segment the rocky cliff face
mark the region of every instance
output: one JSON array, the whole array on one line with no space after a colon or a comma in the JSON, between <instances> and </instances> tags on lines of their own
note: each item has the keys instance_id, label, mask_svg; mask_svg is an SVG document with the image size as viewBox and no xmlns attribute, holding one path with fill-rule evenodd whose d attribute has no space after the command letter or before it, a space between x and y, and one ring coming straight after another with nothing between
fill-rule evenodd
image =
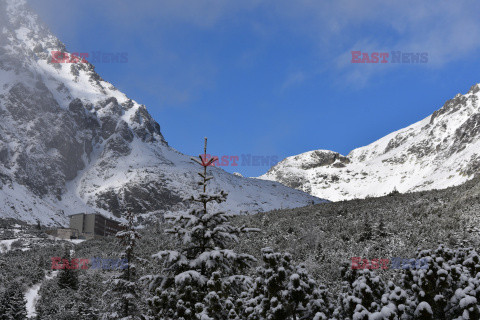
<instances>
[{"instance_id":1,"label":"rocky cliff face","mask_svg":"<svg viewBox=\"0 0 480 320\"><path fill-rule=\"evenodd\" d=\"M29 221L39 220L46 224L66 223L68 214L97 211L110 215L120 216L128 207L140 214L153 214L173 210L185 210L188 205L182 201L183 197L198 189L196 184L198 167L185 156L169 146L162 135L159 124L152 118L145 107L130 99L97 74L91 63L52 63L52 51L68 52L65 47L38 19L22 0L0 0L0 217L9 217ZM321 200L299 191L286 188L281 184L231 175L217 168L211 168L215 179L212 185L215 190L223 189L231 194L224 208L236 213L253 212L306 205ZM202 146L202 137L199 137L199 151Z\"/></svg>"},{"instance_id":2,"label":"rocky cliff face","mask_svg":"<svg viewBox=\"0 0 480 320\"><path fill-rule=\"evenodd\" d=\"M268 171L261 179L276 181L319 197L334 201L384 195L396 188L401 192L438 189L460 184L472 178L480 169L480 107L478 101L480 94L480 85L474 85L465 95L458 94L430 116L408 127L392 133L367 146L353 150L346 157L331 151L317 150L286 158Z\"/></svg>"}]
</instances>

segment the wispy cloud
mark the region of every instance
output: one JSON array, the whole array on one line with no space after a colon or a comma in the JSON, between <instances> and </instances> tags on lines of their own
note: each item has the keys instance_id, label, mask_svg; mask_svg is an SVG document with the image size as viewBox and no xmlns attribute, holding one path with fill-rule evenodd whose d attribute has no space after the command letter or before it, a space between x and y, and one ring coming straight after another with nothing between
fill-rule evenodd
<instances>
[{"instance_id":1,"label":"wispy cloud","mask_svg":"<svg viewBox=\"0 0 480 320\"><path fill-rule=\"evenodd\" d=\"M375 68L364 66L361 70L356 66L349 65L351 50L374 51L384 50L388 51L397 50L416 52L428 52L428 67L437 68L466 57L480 48L480 18L480 3L476 0L460 0L456 1L436 0L419 1L415 0L393 1L371 0L347 0L325 1L300 0L296 1L280 0L252 0L234 1L212 0L199 1L195 0L179 0L173 1L159 0L125 1L113 0L72 2L67 6L60 6L56 0L36 0L35 7L43 11L44 15L52 15L52 21L58 20L73 32L81 32L83 22L77 19L78 10L87 8L97 17L118 25L123 31L141 35L141 31L154 25L163 25L166 33L174 33L187 26L207 30L215 30L227 23L235 24L240 28L247 28L268 41L268 37L282 37L277 31L292 33L311 42L311 51L322 59L323 65L313 62L310 68L303 66L302 72L290 73L282 85L283 89L301 82L315 74L323 73L327 69L345 80L367 81L370 76L390 72L395 67ZM240 58L248 59L252 56L239 52ZM161 41L163 35L159 34L159 39L151 39L152 42ZM182 73L182 65L178 64L178 71ZM255 48L250 48L250 53L255 52ZM262 17L257 20L251 16Z\"/></svg>"},{"instance_id":2,"label":"wispy cloud","mask_svg":"<svg viewBox=\"0 0 480 320\"><path fill-rule=\"evenodd\" d=\"M321 55L331 61L335 60L334 66L343 77L357 81L360 77L364 81L375 74L396 69L391 66L384 68L363 65L362 71L356 66L349 65L351 58L350 50L359 50L371 52L400 50L406 52L427 52L429 57L428 67L441 67L446 64L466 57L480 48L478 40L480 36L480 2L471 0L449 1L389 1L371 0L357 1L353 0L319 1L300 0L292 4L284 3L278 6L277 12L291 22L296 22L295 31L307 36L316 41ZM351 67L350 73L344 67Z\"/></svg>"},{"instance_id":3,"label":"wispy cloud","mask_svg":"<svg viewBox=\"0 0 480 320\"><path fill-rule=\"evenodd\" d=\"M299 71L291 73L287 76L287 77L282 86L282 89L286 89L290 87L301 83L305 81L306 77L304 73L305 72Z\"/></svg>"}]
</instances>

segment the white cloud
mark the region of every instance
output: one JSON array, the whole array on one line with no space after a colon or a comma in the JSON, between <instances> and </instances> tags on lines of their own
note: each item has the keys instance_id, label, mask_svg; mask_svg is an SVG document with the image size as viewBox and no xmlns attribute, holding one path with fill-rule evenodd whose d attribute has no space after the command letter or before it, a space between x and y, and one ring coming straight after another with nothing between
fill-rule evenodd
<instances>
[{"instance_id":1,"label":"white cloud","mask_svg":"<svg viewBox=\"0 0 480 320\"><path fill-rule=\"evenodd\" d=\"M464 58L479 49L480 27L480 2L473 0L448 1L444 0L412 0L394 1L372 0L346 0L326 1L304 0L291 1L287 0L251 0L235 1L213 0L181 0L169 1L139 0L134 2L121 0L113 0L73 2L66 6L52 0L36 0L35 8L43 8L44 13L61 20L63 24L74 32L81 32L82 24L76 17L79 7L88 8L100 18L108 19L124 30L130 29L137 33L153 23L165 24L168 28L168 32L174 32L179 28L190 26L203 29L215 29L223 24L235 22L239 28L247 28L257 33L259 38L281 37L283 32L290 32L312 43L312 51L316 51L324 63L338 69L339 75L356 78L355 74L360 75L358 70L352 70L352 74L348 75L347 66L338 59L345 58L349 63L351 50L376 51L383 49L387 51L428 52L428 67L441 67L448 63ZM311 75L325 71L325 66L311 62L315 67L310 68L303 66L297 67L302 73L292 74L285 80L284 87L300 82ZM360 76L367 78L377 72L379 68L369 68ZM150 41L162 41L154 39Z\"/></svg>"},{"instance_id":2,"label":"white cloud","mask_svg":"<svg viewBox=\"0 0 480 320\"><path fill-rule=\"evenodd\" d=\"M286 89L287 88L301 83L305 81L306 77L304 73L305 72L299 71L295 72L294 72L288 75L282 86L282 89Z\"/></svg>"},{"instance_id":3,"label":"white cloud","mask_svg":"<svg viewBox=\"0 0 480 320\"><path fill-rule=\"evenodd\" d=\"M428 65L420 67L437 68L466 57L480 48L480 18L480 2L471 0L447 1L430 0L420 1L407 0L397 1L363 0L365 1L349 0L325 1L300 0L295 2L283 1L277 5L277 15L292 25L291 30L309 38L317 44L318 55L324 60L332 62L340 77L360 83L364 83L372 76L395 70L397 66L385 65L380 68L374 65L351 66L351 51L375 52L399 50L405 52L428 52ZM317 74L323 71L317 70Z\"/></svg>"}]
</instances>

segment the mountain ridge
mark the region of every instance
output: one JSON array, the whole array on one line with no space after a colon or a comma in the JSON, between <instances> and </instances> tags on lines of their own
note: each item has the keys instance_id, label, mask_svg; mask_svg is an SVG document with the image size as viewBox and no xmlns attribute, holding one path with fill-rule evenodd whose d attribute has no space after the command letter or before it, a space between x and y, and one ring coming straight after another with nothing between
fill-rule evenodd
<instances>
[{"instance_id":1,"label":"mountain ridge","mask_svg":"<svg viewBox=\"0 0 480 320\"><path fill-rule=\"evenodd\" d=\"M129 209L146 217L172 211L188 210L190 206L182 200L197 189L197 168L190 158L168 145L161 132L160 125L151 117L146 107L131 99L100 77L91 63L52 63L52 51L68 52L64 44L53 35L24 1L0 0L0 213L0 216L32 222L39 220L44 225L55 224L65 225L68 221L68 215L80 212L99 212L114 218ZM211 170L216 180L211 191L223 189L231 195L225 206L217 207L239 214L302 206L324 201L302 192L290 189L280 184L235 176L213 166Z\"/></svg>"},{"instance_id":2,"label":"mountain ridge","mask_svg":"<svg viewBox=\"0 0 480 320\"><path fill-rule=\"evenodd\" d=\"M464 95L458 94L431 115L405 128L393 132L363 147L354 149L345 156L330 150L314 150L284 159L259 178L271 181L277 181L289 186L332 201L336 201L385 195L396 188L401 192L441 189L460 184L472 178L480 168L480 134L480 109L478 103L480 88L477 83Z\"/></svg>"}]
</instances>

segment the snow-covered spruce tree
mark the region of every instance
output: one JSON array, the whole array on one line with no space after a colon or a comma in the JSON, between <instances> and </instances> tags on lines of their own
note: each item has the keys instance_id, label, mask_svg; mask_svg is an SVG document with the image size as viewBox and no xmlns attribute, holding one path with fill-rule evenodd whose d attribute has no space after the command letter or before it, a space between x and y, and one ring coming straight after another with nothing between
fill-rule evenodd
<instances>
[{"instance_id":1,"label":"snow-covered spruce tree","mask_svg":"<svg viewBox=\"0 0 480 320\"><path fill-rule=\"evenodd\" d=\"M213 319L217 320L238 319L242 308L240 297L243 291L247 291L251 279L244 275L244 271L255 260L252 256L235 252L229 248L237 242L240 234L259 230L233 226L229 222L231 215L224 212L209 212L207 205L213 202L220 203L226 201L227 195L224 191L216 194L207 194L207 183L214 177L207 174L207 167L214 163L215 157L209 160L199 155L200 160L196 158L191 159L202 166L203 170L199 174L202 179L198 184L202 187L202 192L187 199L201 205L201 209L193 209L188 213L166 215L165 219L174 226L166 232L175 236L178 240L179 249L175 251L161 251L153 256L161 261L164 265L163 272L159 275L150 277L150 288L153 292L153 296L148 302L151 311L155 319L168 320ZM207 138L205 138L204 156L207 154Z\"/></svg>"},{"instance_id":2,"label":"snow-covered spruce tree","mask_svg":"<svg viewBox=\"0 0 480 320\"><path fill-rule=\"evenodd\" d=\"M68 247L66 247L61 263L63 265L63 269L60 270L58 277L58 283L59 287L63 289L65 288L69 288L73 290L78 290L78 270L74 269L76 267L72 263L71 259L71 255L70 251Z\"/></svg>"},{"instance_id":3,"label":"snow-covered spruce tree","mask_svg":"<svg viewBox=\"0 0 480 320\"><path fill-rule=\"evenodd\" d=\"M22 286L16 283L14 283L8 287L3 296L0 300L0 320L22 320L26 319L27 312L26 311L26 303L24 294L21 290Z\"/></svg>"},{"instance_id":4,"label":"snow-covered spruce tree","mask_svg":"<svg viewBox=\"0 0 480 320\"><path fill-rule=\"evenodd\" d=\"M119 240L120 244L125 248L124 253L121 255L122 263L117 266L122 270L121 273L114 276L105 283L111 288L105 292L104 297L107 304L106 311L101 318L104 320L112 319L131 320L141 319L140 312L137 307L139 299L138 293L136 273L135 256L134 250L137 240L141 238L140 234L134 229L134 214L129 210L126 215L127 222L122 225L124 230L117 232L116 236Z\"/></svg>"},{"instance_id":5,"label":"snow-covered spruce tree","mask_svg":"<svg viewBox=\"0 0 480 320\"><path fill-rule=\"evenodd\" d=\"M352 269L350 265L345 263L341 266L341 271L343 283L342 291L339 295L338 300L337 307L334 312L333 318L338 320L343 319L349 319L368 320L371 315L382 310L382 299L383 295L386 291L386 287L381 278L369 269Z\"/></svg>"},{"instance_id":6,"label":"snow-covered spruce tree","mask_svg":"<svg viewBox=\"0 0 480 320\"><path fill-rule=\"evenodd\" d=\"M425 268L418 268L405 264L401 281L401 285L411 297L415 319L455 319L459 320L470 319L480 319L480 312L478 306L480 299L480 257L475 249L465 247L453 249L441 245L435 250L417 250L417 261L425 260Z\"/></svg>"},{"instance_id":7,"label":"snow-covered spruce tree","mask_svg":"<svg viewBox=\"0 0 480 320\"><path fill-rule=\"evenodd\" d=\"M257 275L253 287L250 291L249 298L246 299L244 317L250 320L260 320L267 319L271 320L304 319L312 319L321 320L326 319L330 313L331 309L325 288L318 288L315 282L311 277L303 264L295 265L290 254L275 252L270 248L263 248L262 253L263 265L257 268Z\"/></svg>"},{"instance_id":8,"label":"snow-covered spruce tree","mask_svg":"<svg viewBox=\"0 0 480 320\"><path fill-rule=\"evenodd\" d=\"M47 269L44 256L41 254L40 254L37 259L37 263L35 263L34 268L35 268L33 272L34 272L34 282L39 282L43 280L45 276L45 272Z\"/></svg>"},{"instance_id":9,"label":"snow-covered spruce tree","mask_svg":"<svg viewBox=\"0 0 480 320\"><path fill-rule=\"evenodd\" d=\"M411 315L413 314L412 305L410 298L407 294L407 292L398 286L397 286L390 280L387 285L387 291L382 297L382 310L372 317L380 318L379 314L383 316L387 319L407 320L412 318Z\"/></svg>"},{"instance_id":10,"label":"snow-covered spruce tree","mask_svg":"<svg viewBox=\"0 0 480 320\"><path fill-rule=\"evenodd\" d=\"M100 311L96 306L98 299L96 299L96 294L95 290L100 289L96 286L102 285L102 282L98 276L98 273L91 275L87 276L84 274L79 277L79 289L75 293L74 297L75 301L74 312L76 320L96 320L100 319L99 315Z\"/></svg>"}]
</instances>

